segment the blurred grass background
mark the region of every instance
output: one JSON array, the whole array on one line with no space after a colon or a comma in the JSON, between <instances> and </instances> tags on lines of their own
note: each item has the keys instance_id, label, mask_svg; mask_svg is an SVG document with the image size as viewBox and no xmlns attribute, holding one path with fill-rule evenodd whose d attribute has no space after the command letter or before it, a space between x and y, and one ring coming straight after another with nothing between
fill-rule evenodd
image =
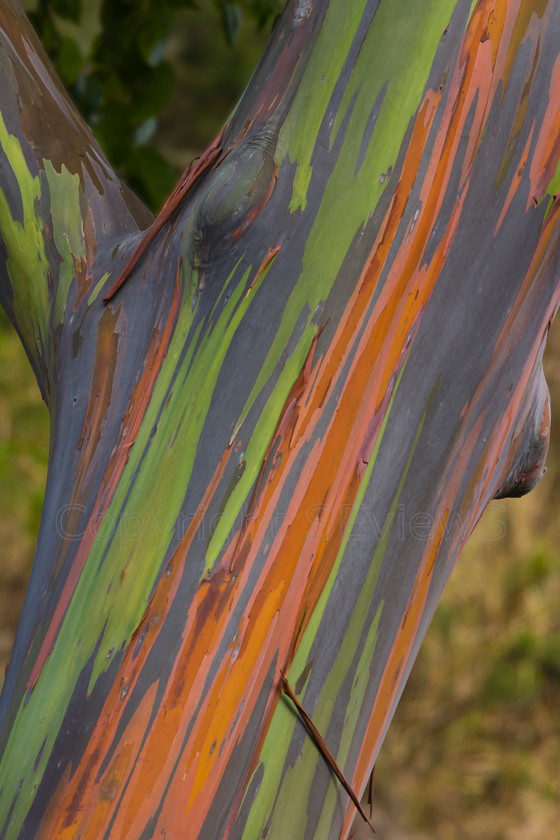
<instances>
[{"instance_id":1,"label":"blurred grass background","mask_svg":"<svg viewBox=\"0 0 560 840\"><path fill-rule=\"evenodd\" d=\"M552 393L553 433L547 473L537 488L526 498L492 503L459 561L427 635L382 750L375 772L374 817L378 840L534 840L560 837L560 714L560 521L557 515L560 499L560 424L555 422L560 404L560 323L551 332L544 366ZM19 341L2 312L0 328L0 675L8 660L30 570L39 523L48 459L48 416ZM175 69L177 83L169 103L159 120L152 141L178 172L209 141L228 114L262 51L267 34L246 23L232 48L220 37L216 8L206 1L199 10L183 12L167 45L167 56ZM356 822L356 840L371 836Z\"/></svg>"}]
</instances>

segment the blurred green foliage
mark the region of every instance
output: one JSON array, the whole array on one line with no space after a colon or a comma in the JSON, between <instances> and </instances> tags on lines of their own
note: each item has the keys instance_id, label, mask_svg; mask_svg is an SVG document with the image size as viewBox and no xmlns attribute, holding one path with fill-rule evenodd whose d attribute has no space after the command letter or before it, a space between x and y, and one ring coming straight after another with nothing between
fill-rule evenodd
<instances>
[{"instance_id":1,"label":"blurred green foliage","mask_svg":"<svg viewBox=\"0 0 560 840\"><path fill-rule=\"evenodd\" d=\"M160 114L170 100L175 87L176 71L167 56L168 43L181 13L190 8L202 13L209 4L195 0L28 0L23 4L57 71L85 120L91 127L112 164L133 189L156 211L174 187L177 174L176 169L152 141ZM212 0L218 22L213 38L233 45L245 18L261 29L270 24L280 5L280 0Z\"/></svg>"},{"instance_id":2,"label":"blurred green foliage","mask_svg":"<svg viewBox=\"0 0 560 840\"><path fill-rule=\"evenodd\" d=\"M0 307L0 576L0 684L3 676L3 667L8 659L13 641L14 630L19 618L38 531L47 470L49 431L47 408L42 402L32 371L19 339Z\"/></svg>"}]
</instances>

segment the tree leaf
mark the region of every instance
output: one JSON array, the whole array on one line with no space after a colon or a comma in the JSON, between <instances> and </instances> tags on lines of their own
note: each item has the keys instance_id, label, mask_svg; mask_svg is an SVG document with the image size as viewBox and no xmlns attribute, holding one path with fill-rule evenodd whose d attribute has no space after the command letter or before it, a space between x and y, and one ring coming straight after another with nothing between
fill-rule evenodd
<instances>
[{"instance_id":1,"label":"tree leaf","mask_svg":"<svg viewBox=\"0 0 560 840\"><path fill-rule=\"evenodd\" d=\"M75 82L83 68L83 59L82 54L78 45L72 38L67 37L62 39L55 65L58 73L66 86L70 85Z\"/></svg>"},{"instance_id":2,"label":"tree leaf","mask_svg":"<svg viewBox=\"0 0 560 840\"><path fill-rule=\"evenodd\" d=\"M239 7L236 3L226 2L220 0L220 9L222 18L222 22L227 41L231 45L234 41L238 33L241 23L241 13Z\"/></svg>"}]
</instances>

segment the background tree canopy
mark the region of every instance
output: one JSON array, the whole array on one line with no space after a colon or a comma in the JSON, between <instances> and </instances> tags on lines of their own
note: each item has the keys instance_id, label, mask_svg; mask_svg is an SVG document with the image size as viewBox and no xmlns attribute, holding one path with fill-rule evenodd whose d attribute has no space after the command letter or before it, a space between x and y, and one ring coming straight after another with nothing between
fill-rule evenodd
<instances>
[{"instance_id":1,"label":"background tree canopy","mask_svg":"<svg viewBox=\"0 0 560 840\"><path fill-rule=\"evenodd\" d=\"M225 117L254 66L281 5L280 0L211 0L87 0L27 0L23 5L67 89L111 161L132 188L156 211L172 189L177 176L177 166L186 156L171 147L170 155L163 154L157 141L158 121L166 107L172 108L165 124L174 125L173 113L184 131L159 132L167 147L186 141L186 152L197 152L210 140L209 132ZM177 97L176 82L182 82ZM227 75L223 73L224 63L228 68Z\"/></svg>"},{"instance_id":2,"label":"background tree canopy","mask_svg":"<svg viewBox=\"0 0 560 840\"><path fill-rule=\"evenodd\" d=\"M557 832L560 749L557 708L560 703L560 622L557 606L560 595L559 449L557 431L553 436L546 477L528 499L493 503L462 557L427 636L382 751L376 774L375 802L390 811L393 829L385 831L378 809L373 812L379 837L497 840L539 840ZM23 3L71 95L119 172L155 211L170 192L178 173L210 140L233 105L261 53L282 0L156 0L28 0ZM0 333L0 501L3 513L0 534L4 552L0 569L0 656L3 665L8 656L36 539L46 472L48 440L48 417L17 338L2 317ZM557 430L560 398L558 327L551 337L546 370L553 401L553 430Z\"/></svg>"}]
</instances>

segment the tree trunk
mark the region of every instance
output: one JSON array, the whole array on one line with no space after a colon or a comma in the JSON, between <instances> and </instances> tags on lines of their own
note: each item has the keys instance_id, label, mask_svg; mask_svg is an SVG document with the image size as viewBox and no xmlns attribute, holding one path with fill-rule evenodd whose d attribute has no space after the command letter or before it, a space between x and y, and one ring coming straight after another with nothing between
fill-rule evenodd
<instances>
[{"instance_id":1,"label":"tree trunk","mask_svg":"<svg viewBox=\"0 0 560 840\"><path fill-rule=\"evenodd\" d=\"M519 495L534 486L543 470L549 430L548 393L540 365L546 333L557 304L560 89L560 0L401 0L291 0L246 92L211 151L193 171L156 237L121 288L111 293L151 218L121 184L66 98L15 1L0 6L0 285L4 304L23 341L52 416L49 474L37 554L1 702L0 838L128 838L320 840L348 837L355 810L293 698L304 707L353 790L362 793L419 645L458 554L487 503L497 495Z\"/></svg>"}]
</instances>

